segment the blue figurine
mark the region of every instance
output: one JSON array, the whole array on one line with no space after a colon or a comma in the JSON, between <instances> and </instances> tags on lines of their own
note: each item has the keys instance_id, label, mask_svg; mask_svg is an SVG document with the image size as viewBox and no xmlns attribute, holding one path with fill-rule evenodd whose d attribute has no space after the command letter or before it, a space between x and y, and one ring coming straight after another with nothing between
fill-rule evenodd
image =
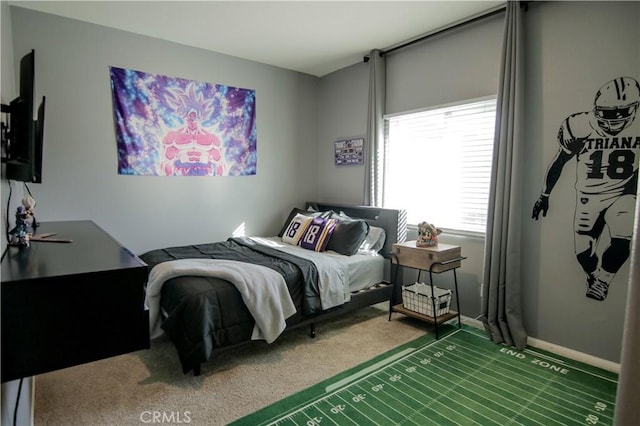
<instances>
[{"instance_id":1,"label":"blue figurine","mask_svg":"<svg viewBox=\"0 0 640 426\"><path fill-rule=\"evenodd\" d=\"M32 231L31 226L33 222L33 218L31 210L22 205L17 207L16 216L16 226L10 231L11 239L10 244L15 246L28 247L30 244L29 239Z\"/></svg>"}]
</instances>

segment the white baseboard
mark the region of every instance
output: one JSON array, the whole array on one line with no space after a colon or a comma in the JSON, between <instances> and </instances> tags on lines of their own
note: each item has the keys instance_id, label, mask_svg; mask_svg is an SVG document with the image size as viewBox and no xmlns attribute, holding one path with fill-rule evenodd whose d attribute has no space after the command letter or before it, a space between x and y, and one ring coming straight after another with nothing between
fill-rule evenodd
<instances>
[{"instance_id":1,"label":"white baseboard","mask_svg":"<svg viewBox=\"0 0 640 426\"><path fill-rule=\"evenodd\" d=\"M548 351L561 356L581 362L619 374L620 372L620 364L606 360L584 353L561 346L528 336L527 339L527 344L532 347L543 350ZM461 316L463 324L477 328L484 329L483 323L479 320L463 316Z\"/></svg>"},{"instance_id":2,"label":"white baseboard","mask_svg":"<svg viewBox=\"0 0 640 426\"><path fill-rule=\"evenodd\" d=\"M567 348L535 338L528 337L527 342L530 346L557 354L567 358L581 362L619 374L620 372L620 364Z\"/></svg>"},{"instance_id":3,"label":"white baseboard","mask_svg":"<svg viewBox=\"0 0 640 426\"><path fill-rule=\"evenodd\" d=\"M20 379L13 380L8 382L2 383L1 396L1 409L0 424L5 424L9 425L13 424L34 426L35 402L35 377L25 377L22 381L22 385L20 385ZM15 420L14 417L16 404L18 404L17 414Z\"/></svg>"}]
</instances>

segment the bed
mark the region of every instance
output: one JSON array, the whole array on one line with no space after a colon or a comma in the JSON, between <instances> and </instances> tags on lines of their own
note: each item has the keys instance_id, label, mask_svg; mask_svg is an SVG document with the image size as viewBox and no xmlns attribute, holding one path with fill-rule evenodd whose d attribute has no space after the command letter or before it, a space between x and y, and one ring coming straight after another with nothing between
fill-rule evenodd
<instances>
[{"instance_id":1,"label":"bed","mask_svg":"<svg viewBox=\"0 0 640 426\"><path fill-rule=\"evenodd\" d=\"M309 327L310 335L315 337L315 323L390 299L392 285L388 284L392 266L389 260L392 243L405 241L406 235L406 213L402 210L312 202L308 202L304 209L293 208L277 236L267 237L231 237L225 241L152 250L139 256L148 265L149 277L146 288L146 301L150 315L150 331L152 339L166 334L175 345L184 373L201 374L201 364L207 362L218 352L255 340L275 341L283 332L301 327Z\"/></svg>"}]
</instances>

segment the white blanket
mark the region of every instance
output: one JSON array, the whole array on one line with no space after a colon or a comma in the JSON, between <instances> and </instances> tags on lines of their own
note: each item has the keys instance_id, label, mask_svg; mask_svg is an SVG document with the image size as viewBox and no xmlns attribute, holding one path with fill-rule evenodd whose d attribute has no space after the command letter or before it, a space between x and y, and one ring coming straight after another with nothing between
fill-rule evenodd
<instances>
[{"instance_id":1,"label":"white blanket","mask_svg":"<svg viewBox=\"0 0 640 426\"><path fill-rule=\"evenodd\" d=\"M160 336L163 332L161 328L160 301L161 290L164 283L171 278L184 275L217 277L233 283L240 293L244 302L255 320L255 324L252 339L257 340L263 339L270 343L274 341L282 332L286 326L285 320L295 313L296 309L290 295L285 281L281 274L267 267L238 261L211 259L184 259L164 262L155 266L150 272L145 301L149 309L151 339Z\"/></svg>"}]
</instances>

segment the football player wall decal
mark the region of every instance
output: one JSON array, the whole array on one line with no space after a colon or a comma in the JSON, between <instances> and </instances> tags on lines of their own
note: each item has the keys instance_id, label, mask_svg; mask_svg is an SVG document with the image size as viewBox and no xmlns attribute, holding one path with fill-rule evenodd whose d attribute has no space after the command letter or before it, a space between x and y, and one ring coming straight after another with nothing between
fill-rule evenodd
<instances>
[{"instance_id":1,"label":"football player wall decal","mask_svg":"<svg viewBox=\"0 0 640 426\"><path fill-rule=\"evenodd\" d=\"M628 258L630 253L630 242L633 235L634 217L638 176L638 162L640 151L640 127L636 118L640 102L640 85L636 79L629 77L618 77L605 84L597 91L592 111L574 113L565 119L560 127L557 138L559 147L547 170L542 192L533 208L532 218L538 220L541 214L545 217L550 207L550 195L560 176L563 168L571 159L576 158L576 203L574 221L574 242L576 258L586 275L586 297L599 301L606 299L612 279ZM596 249L601 240L606 244L599 259ZM608 238L603 238L607 230Z\"/></svg>"}]
</instances>

